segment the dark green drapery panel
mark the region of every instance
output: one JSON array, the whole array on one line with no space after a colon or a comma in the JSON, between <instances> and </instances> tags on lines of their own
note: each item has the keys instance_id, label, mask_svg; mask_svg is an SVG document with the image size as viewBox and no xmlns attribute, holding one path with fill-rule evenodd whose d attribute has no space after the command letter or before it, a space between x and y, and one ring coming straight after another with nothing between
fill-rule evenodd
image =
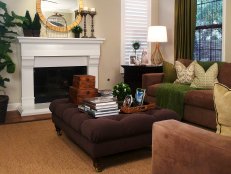
<instances>
[{"instance_id":1,"label":"dark green drapery panel","mask_svg":"<svg viewBox=\"0 0 231 174\"><path fill-rule=\"evenodd\" d=\"M175 20L174 41L174 53L175 59L183 58L184 59L193 59L194 41L195 36L196 16L196 12L197 0L175 0Z\"/></svg>"}]
</instances>

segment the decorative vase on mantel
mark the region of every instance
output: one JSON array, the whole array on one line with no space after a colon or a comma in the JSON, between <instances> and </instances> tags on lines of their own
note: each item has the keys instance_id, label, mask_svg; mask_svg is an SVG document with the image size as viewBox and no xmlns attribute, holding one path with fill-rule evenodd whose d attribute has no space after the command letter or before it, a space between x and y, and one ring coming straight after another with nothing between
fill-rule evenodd
<instances>
[{"instance_id":1,"label":"decorative vase on mantel","mask_svg":"<svg viewBox=\"0 0 231 174\"><path fill-rule=\"evenodd\" d=\"M32 29L23 29L23 33L25 37L33 37L33 34Z\"/></svg>"},{"instance_id":2,"label":"decorative vase on mantel","mask_svg":"<svg viewBox=\"0 0 231 174\"><path fill-rule=\"evenodd\" d=\"M75 38L80 38L80 33L75 33Z\"/></svg>"},{"instance_id":3,"label":"decorative vase on mantel","mask_svg":"<svg viewBox=\"0 0 231 174\"><path fill-rule=\"evenodd\" d=\"M40 37L40 30L33 30L33 37Z\"/></svg>"},{"instance_id":4,"label":"decorative vase on mantel","mask_svg":"<svg viewBox=\"0 0 231 174\"><path fill-rule=\"evenodd\" d=\"M80 38L80 32L81 34L83 30L81 26L77 25L78 26L75 26L70 30L74 33L75 37L76 38Z\"/></svg>"}]
</instances>

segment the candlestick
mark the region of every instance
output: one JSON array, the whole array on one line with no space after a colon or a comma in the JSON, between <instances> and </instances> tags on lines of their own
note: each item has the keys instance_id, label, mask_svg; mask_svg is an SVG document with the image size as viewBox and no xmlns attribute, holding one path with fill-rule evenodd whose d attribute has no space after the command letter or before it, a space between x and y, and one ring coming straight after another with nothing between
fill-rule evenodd
<instances>
[{"instance_id":1,"label":"candlestick","mask_svg":"<svg viewBox=\"0 0 231 174\"><path fill-rule=\"evenodd\" d=\"M83 10L84 11L88 11L90 9L88 7L84 7Z\"/></svg>"},{"instance_id":2,"label":"candlestick","mask_svg":"<svg viewBox=\"0 0 231 174\"><path fill-rule=\"evenodd\" d=\"M82 14L80 15L84 17L84 36L83 34L82 38L88 38L87 34L86 36L87 31L86 26L86 17L88 13L89 15L89 11L88 10L82 10L80 14ZM85 9L86 9L86 7L84 7ZM88 9L89 8L87 8L87 9Z\"/></svg>"},{"instance_id":3,"label":"candlestick","mask_svg":"<svg viewBox=\"0 0 231 174\"><path fill-rule=\"evenodd\" d=\"M91 8L90 10L91 12L95 12L96 11L95 8Z\"/></svg>"},{"instance_id":4,"label":"candlestick","mask_svg":"<svg viewBox=\"0 0 231 174\"><path fill-rule=\"evenodd\" d=\"M92 20L91 25L91 34L90 38L96 38L94 35L94 16L96 15L96 11L94 11L92 11L92 9L96 10L94 9L96 8L92 8L91 11L90 10L89 15L90 15Z\"/></svg>"},{"instance_id":5,"label":"candlestick","mask_svg":"<svg viewBox=\"0 0 231 174\"><path fill-rule=\"evenodd\" d=\"M77 10L73 11L75 12L75 20L76 18L76 17L81 13Z\"/></svg>"}]
</instances>

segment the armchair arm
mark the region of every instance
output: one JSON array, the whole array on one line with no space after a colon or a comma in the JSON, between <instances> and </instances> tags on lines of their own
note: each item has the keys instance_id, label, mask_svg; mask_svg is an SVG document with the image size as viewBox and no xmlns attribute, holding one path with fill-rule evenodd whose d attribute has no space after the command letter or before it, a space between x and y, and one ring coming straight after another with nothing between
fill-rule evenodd
<instances>
[{"instance_id":1,"label":"armchair arm","mask_svg":"<svg viewBox=\"0 0 231 174\"><path fill-rule=\"evenodd\" d=\"M164 73L145 73L147 74L143 74L142 77L142 88L147 89L148 86L160 83L164 82L163 81Z\"/></svg>"},{"instance_id":2,"label":"armchair arm","mask_svg":"<svg viewBox=\"0 0 231 174\"><path fill-rule=\"evenodd\" d=\"M153 147L152 152L152 174L186 174L226 174L231 172L231 167L230 163L231 159L231 138L219 135L215 133L177 121L173 120L163 121L154 123L153 128L153 138L152 143Z\"/></svg>"}]
</instances>

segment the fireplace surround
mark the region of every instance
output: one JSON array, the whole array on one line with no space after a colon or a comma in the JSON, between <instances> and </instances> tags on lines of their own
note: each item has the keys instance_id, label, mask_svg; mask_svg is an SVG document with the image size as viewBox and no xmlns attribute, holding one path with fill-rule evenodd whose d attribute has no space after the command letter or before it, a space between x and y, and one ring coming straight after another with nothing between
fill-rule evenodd
<instances>
[{"instance_id":1,"label":"fireplace surround","mask_svg":"<svg viewBox=\"0 0 231 174\"><path fill-rule=\"evenodd\" d=\"M34 69L41 67L60 67L83 66L87 66L87 74L96 76L96 87L98 87L98 70L100 55L100 47L104 40L103 38L54 38L32 37L17 37L20 44L21 56L21 85L22 89L21 94L21 105L18 109L22 116L34 115L48 113L50 112L48 108L50 103L35 103L34 88Z\"/></svg>"}]
</instances>

